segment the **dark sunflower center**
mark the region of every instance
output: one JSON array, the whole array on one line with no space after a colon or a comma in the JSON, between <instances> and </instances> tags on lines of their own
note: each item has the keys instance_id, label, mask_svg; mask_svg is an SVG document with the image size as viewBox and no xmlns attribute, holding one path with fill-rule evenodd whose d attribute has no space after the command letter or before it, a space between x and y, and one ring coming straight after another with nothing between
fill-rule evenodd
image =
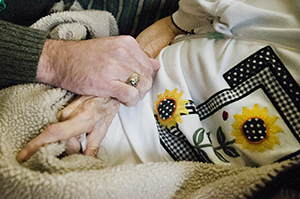
<instances>
[{"instance_id":1,"label":"dark sunflower center","mask_svg":"<svg viewBox=\"0 0 300 199\"><path fill-rule=\"evenodd\" d=\"M251 118L244 122L244 123L242 127L242 133L243 133L245 138L250 142L255 143L259 143L264 141L268 136L267 128L265 123L262 119L258 118Z\"/></svg>"},{"instance_id":2,"label":"dark sunflower center","mask_svg":"<svg viewBox=\"0 0 300 199\"><path fill-rule=\"evenodd\" d=\"M167 99L163 99L159 104L157 110L158 108L158 112L159 116L162 120L166 120L172 117L173 114L176 109L176 103L174 99L170 98L165 98Z\"/></svg>"}]
</instances>

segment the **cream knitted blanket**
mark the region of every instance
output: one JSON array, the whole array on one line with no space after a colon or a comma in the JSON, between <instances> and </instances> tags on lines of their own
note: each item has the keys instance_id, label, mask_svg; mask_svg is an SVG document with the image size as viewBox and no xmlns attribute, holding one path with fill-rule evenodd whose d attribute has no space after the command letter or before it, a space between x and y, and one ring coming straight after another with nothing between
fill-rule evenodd
<instances>
[{"instance_id":1,"label":"cream knitted blanket","mask_svg":"<svg viewBox=\"0 0 300 199\"><path fill-rule=\"evenodd\" d=\"M56 113L73 99L73 93L39 84L29 84L11 87L0 91L0 198L142 198L201 198L205 199L218 198L300 198L300 168L300 159L294 159L257 168L239 168L192 162L151 163L135 165L123 165L111 167L106 166L101 160L83 155L73 155L62 158L57 158L64 150L64 142L56 143L43 147L24 164L19 164L15 158L18 151L50 124L57 122ZM115 23L109 13L98 11L77 11L56 13L37 22L33 27L51 30L54 37L69 39L82 39L88 36L97 37L117 34Z\"/></svg>"}]
</instances>

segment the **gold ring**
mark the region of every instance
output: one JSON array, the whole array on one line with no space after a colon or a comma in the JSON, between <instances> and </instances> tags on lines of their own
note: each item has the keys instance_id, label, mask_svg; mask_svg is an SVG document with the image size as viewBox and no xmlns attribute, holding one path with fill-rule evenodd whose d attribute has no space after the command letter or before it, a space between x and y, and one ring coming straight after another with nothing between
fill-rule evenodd
<instances>
[{"instance_id":1,"label":"gold ring","mask_svg":"<svg viewBox=\"0 0 300 199\"><path fill-rule=\"evenodd\" d=\"M135 72L127 79L126 83L134 87L136 87L138 84L140 80L140 75L136 72Z\"/></svg>"}]
</instances>

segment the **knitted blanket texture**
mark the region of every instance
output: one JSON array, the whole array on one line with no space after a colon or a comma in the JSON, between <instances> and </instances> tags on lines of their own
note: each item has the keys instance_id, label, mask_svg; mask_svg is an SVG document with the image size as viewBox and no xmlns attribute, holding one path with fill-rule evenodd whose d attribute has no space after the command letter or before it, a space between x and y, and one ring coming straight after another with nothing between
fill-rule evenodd
<instances>
[{"instance_id":1,"label":"knitted blanket texture","mask_svg":"<svg viewBox=\"0 0 300 199\"><path fill-rule=\"evenodd\" d=\"M111 198L200 198L204 199L219 198L233 199L238 198L300 198L300 162L298 158L256 168L245 167L241 168L203 163L191 162L150 163L134 165L107 166L104 162L96 158L80 155L73 155L62 158L58 158L65 150L64 142L54 143L43 147L26 162L20 165L16 160L16 155L20 149L39 134L49 125L57 122L56 114L74 98L73 93L60 89L40 84L28 84L15 86L0 91L0 198ZM31 27L50 31L50 37L58 39L74 40L114 35L118 34L116 23L110 13L102 11L67 11L55 13L42 19Z\"/></svg>"}]
</instances>

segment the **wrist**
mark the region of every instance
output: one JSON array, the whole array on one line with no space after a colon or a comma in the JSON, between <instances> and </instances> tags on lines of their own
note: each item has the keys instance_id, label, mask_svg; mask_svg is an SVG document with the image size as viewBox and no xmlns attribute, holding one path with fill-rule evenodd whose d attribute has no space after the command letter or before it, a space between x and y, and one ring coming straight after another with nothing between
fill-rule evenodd
<instances>
[{"instance_id":1,"label":"wrist","mask_svg":"<svg viewBox=\"0 0 300 199\"><path fill-rule=\"evenodd\" d=\"M54 80L55 74L55 61L57 58L59 52L58 51L61 41L55 40L47 39L44 45L38 64L37 70L37 74L36 76L37 82L48 84L55 86L57 86Z\"/></svg>"}]
</instances>

